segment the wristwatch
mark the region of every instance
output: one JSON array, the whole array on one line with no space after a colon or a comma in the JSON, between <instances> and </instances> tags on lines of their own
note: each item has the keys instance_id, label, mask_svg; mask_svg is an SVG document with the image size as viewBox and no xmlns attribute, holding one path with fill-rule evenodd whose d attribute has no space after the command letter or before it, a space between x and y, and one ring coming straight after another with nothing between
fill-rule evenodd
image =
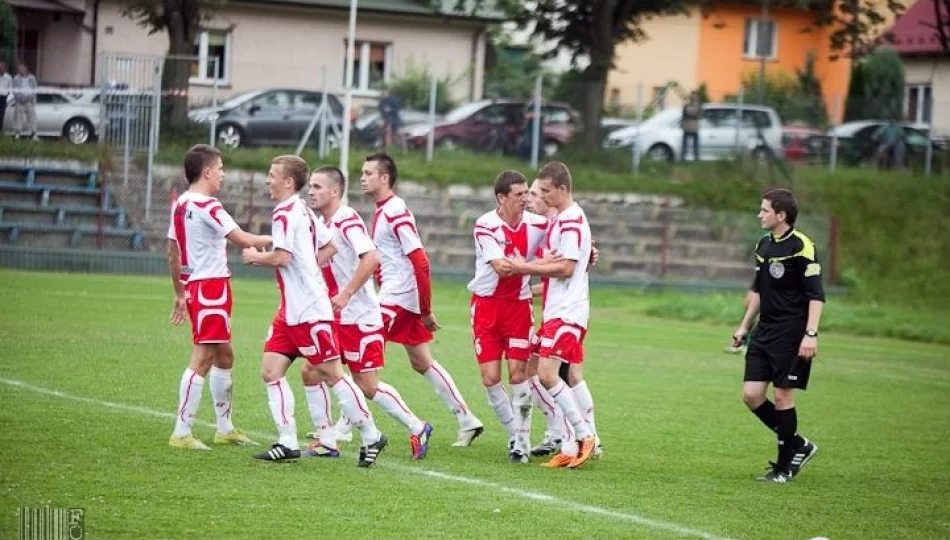
<instances>
[{"instance_id":1,"label":"wristwatch","mask_svg":"<svg viewBox=\"0 0 950 540\"><path fill-rule=\"evenodd\" d=\"M813 329L806 329L805 333L806 337L817 338L818 334L817 330Z\"/></svg>"}]
</instances>

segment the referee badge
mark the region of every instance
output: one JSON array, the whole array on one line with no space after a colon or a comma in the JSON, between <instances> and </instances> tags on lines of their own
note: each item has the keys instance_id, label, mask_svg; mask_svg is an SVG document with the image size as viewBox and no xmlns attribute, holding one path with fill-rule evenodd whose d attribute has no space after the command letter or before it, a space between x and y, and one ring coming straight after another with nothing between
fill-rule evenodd
<instances>
[{"instance_id":1,"label":"referee badge","mask_svg":"<svg viewBox=\"0 0 950 540\"><path fill-rule=\"evenodd\" d=\"M772 277L776 279L782 278L785 272L785 265L781 262L772 262L769 266L769 272Z\"/></svg>"}]
</instances>

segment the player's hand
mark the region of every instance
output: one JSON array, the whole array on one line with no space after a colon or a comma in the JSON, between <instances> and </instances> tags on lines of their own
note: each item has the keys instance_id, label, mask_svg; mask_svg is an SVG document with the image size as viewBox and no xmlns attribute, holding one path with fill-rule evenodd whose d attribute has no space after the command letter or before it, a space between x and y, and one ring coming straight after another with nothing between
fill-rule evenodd
<instances>
[{"instance_id":1,"label":"player's hand","mask_svg":"<svg viewBox=\"0 0 950 540\"><path fill-rule=\"evenodd\" d=\"M330 300L333 307L334 311L339 312L343 310L348 304L352 297L350 293L344 290L338 293L337 295L333 296Z\"/></svg>"},{"instance_id":2,"label":"player's hand","mask_svg":"<svg viewBox=\"0 0 950 540\"><path fill-rule=\"evenodd\" d=\"M422 322L425 327L431 332L435 332L441 328L436 319L435 315L430 313L430 314L422 316Z\"/></svg>"},{"instance_id":3,"label":"player's hand","mask_svg":"<svg viewBox=\"0 0 950 540\"><path fill-rule=\"evenodd\" d=\"M511 276L514 270L514 266L510 260L502 259L498 261L498 265L496 268L496 270L501 277L507 277Z\"/></svg>"},{"instance_id":4,"label":"player's hand","mask_svg":"<svg viewBox=\"0 0 950 540\"><path fill-rule=\"evenodd\" d=\"M247 247L242 252L242 259L245 264L255 264L260 253L257 248L251 247Z\"/></svg>"},{"instance_id":5,"label":"player's hand","mask_svg":"<svg viewBox=\"0 0 950 540\"><path fill-rule=\"evenodd\" d=\"M817 355L818 345L816 337L805 336L802 340L798 353L798 356L809 361Z\"/></svg>"},{"instance_id":6,"label":"player's hand","mask_svg":"<svg viewBox=\"0 0 950 540\"><path fill-rule=\"evenodd\" d=\"M743 343L748 333L748 330L742 327L739 327L732 337L732 347L740 347Z\"/></svg>"},{"instance_id":7,"label":"player's hand","mask_svg":"<svg viewBox=\"0 0 950 540\"><path fill-rule=\"evenodd\" d=\"M184 323L187 315L187 304L184 296L176 296L171 314L169 319L171 324L175 326L178 326Z\"/></svg>"},{"instance_id":8,"label":"player's hand","mask_svg":"<svg viewBox=\"0 0 950 540\"><path fill-rule=\"evenodd\" d=\"M590 266L596 266L599 259L599 250L594 246L592 240L592 245L590 259Z\"/></svg>"}]
</instances>

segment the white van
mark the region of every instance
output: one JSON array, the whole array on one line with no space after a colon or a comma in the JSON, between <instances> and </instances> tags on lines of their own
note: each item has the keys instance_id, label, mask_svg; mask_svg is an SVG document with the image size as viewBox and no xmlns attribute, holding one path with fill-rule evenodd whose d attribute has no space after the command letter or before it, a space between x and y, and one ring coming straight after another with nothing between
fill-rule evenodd
<instances>
[{"instance_id":1,"label":"white van","mask_svg":"<svg viewBox=\"0 0 950 540\"><path fill-rule=\"evenodd\" d=\"M735 103L710 103L704 105L699 130L700 161L709 161L729 158L741 153L750 152L758 157L765 153L756 128L760 126L765 144L781 155L782 122L774 108L755 105L741 105L741 123L739 122L740 106ZM645 159L667 161L680 160L682 155L682 133L681 124L682 108L669 108L658 113L639 125L617 130L610 134L603 143L606 149L630 147L639 139L638 150ZM693 159L691 144L686 159Z\"/></svg>"}]
</instances>

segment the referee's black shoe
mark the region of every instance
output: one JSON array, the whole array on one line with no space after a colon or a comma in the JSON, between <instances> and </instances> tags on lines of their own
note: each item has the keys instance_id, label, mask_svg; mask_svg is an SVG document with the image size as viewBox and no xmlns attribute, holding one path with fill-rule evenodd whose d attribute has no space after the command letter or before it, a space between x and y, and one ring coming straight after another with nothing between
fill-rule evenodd
<instances>
[{"instance_id":1,"label":"referee's black shoe","mask_svg":"<svg viewBox=\"0 0 950 540\"><path fill-rule=\"evenodd\" d=\"M818 452L819 446L806 438L803 438L804 442L800 450L795 453L792 459L790 468L791 476L797 476L804 467Z\"/></svg>"},{"instance_id":2,"label":"referee's black shoe","mask_svg":"<svg viewBox=\"0 0 950 540\"><path fill-rule=\"evenodd\" d=\"M793 477L791 473L780 469L777 463L773 462L769 462L769 465L766 470L765 474L757 478L757 481L777 483L787 483L791 481Z\"/></svg>"}]
</instances>

